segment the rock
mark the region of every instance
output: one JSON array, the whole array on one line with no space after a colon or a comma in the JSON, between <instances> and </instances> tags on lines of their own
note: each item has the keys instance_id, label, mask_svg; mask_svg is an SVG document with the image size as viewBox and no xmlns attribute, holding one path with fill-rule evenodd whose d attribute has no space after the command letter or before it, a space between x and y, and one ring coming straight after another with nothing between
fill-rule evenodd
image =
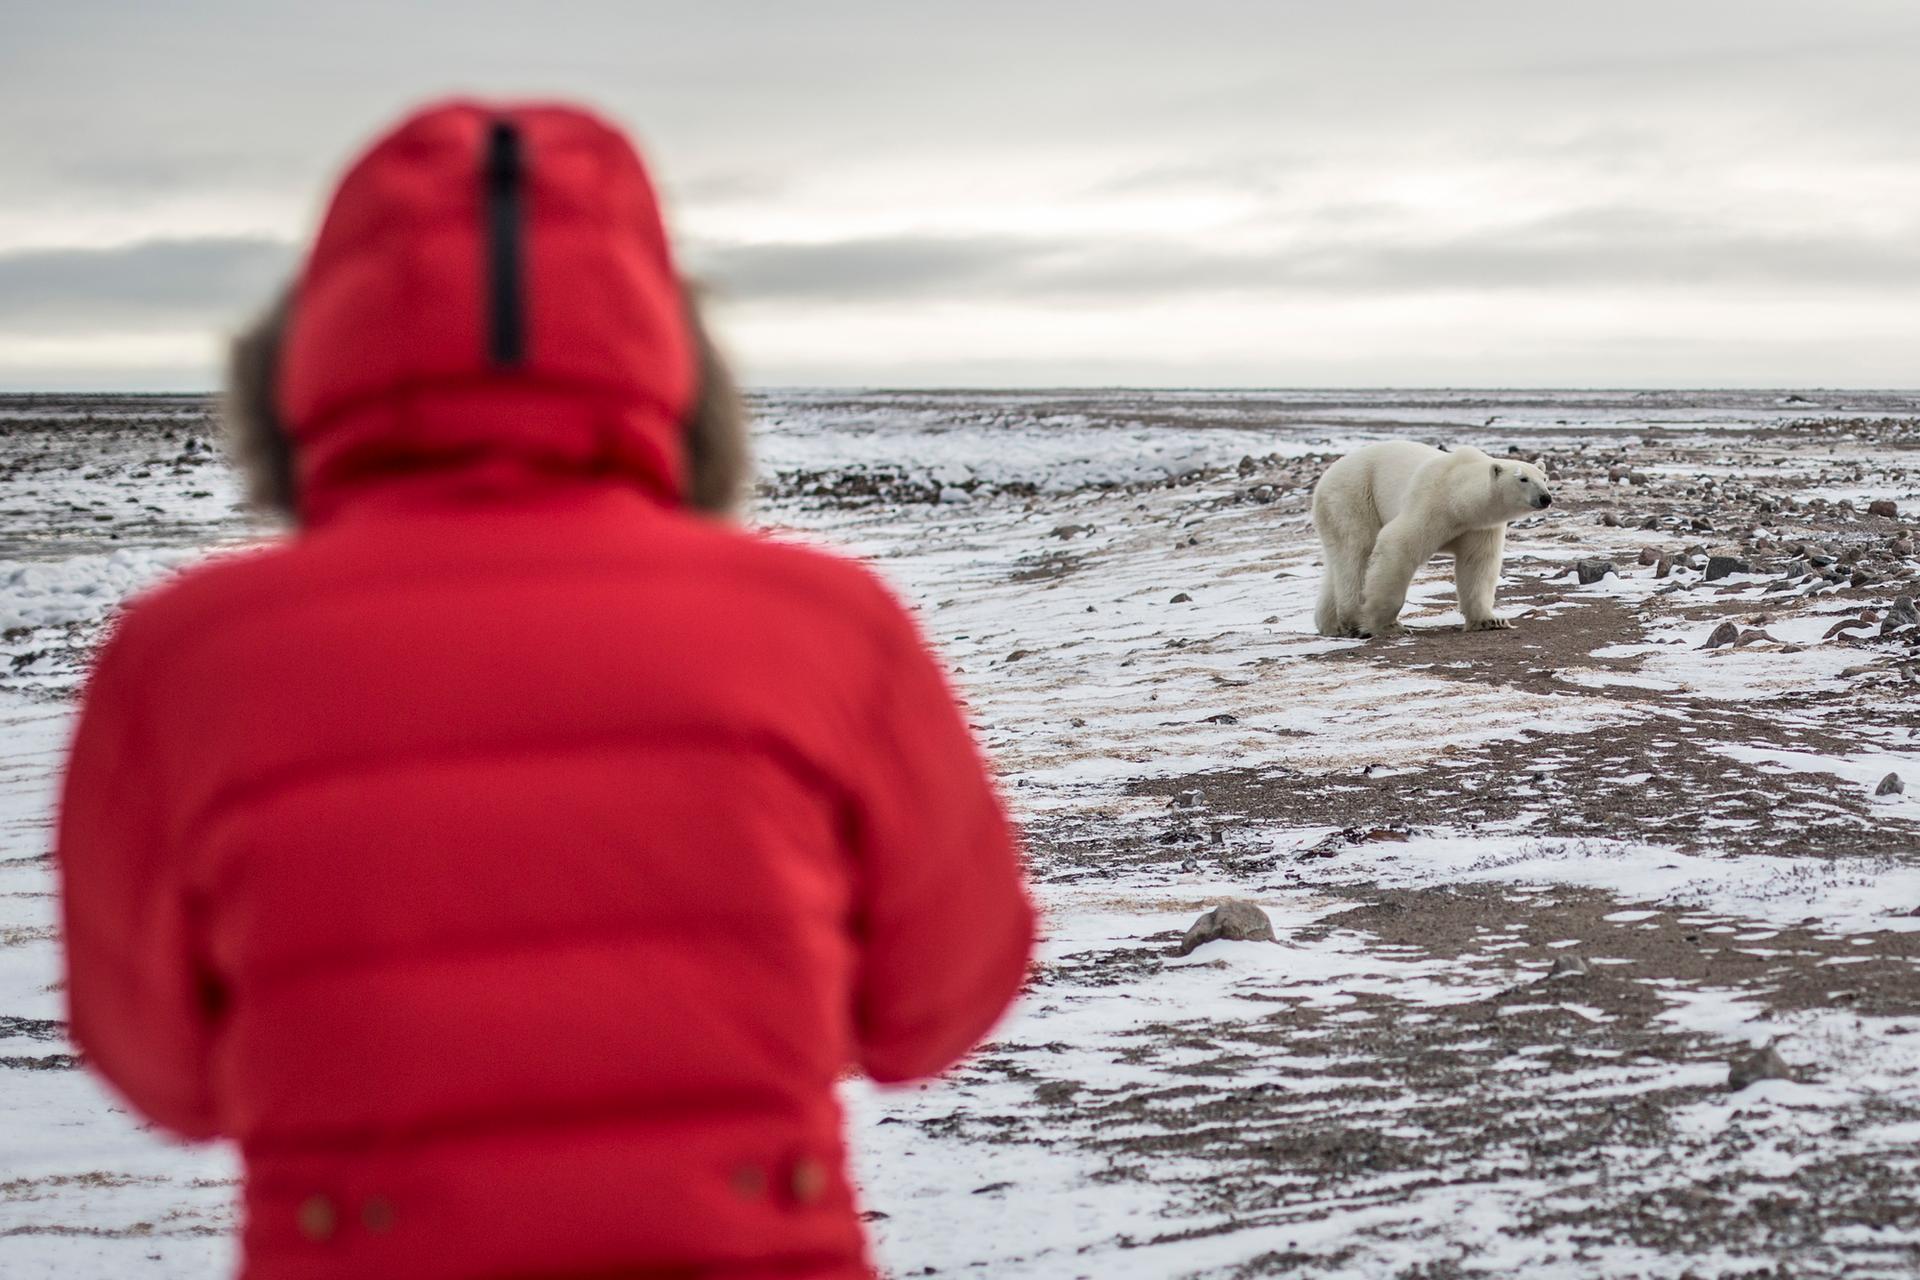
<instances>
[{"instance_id":1,"label":"rock","mask_svg":"<svg viewBox=\"0 0 1920 1280\"><path fill-rule=\"evenodd\" d=\"M1088 524L1067 524L1057 526L1050 531L1049 536L1057 539L1066 540L1078 535L1089 534L1095 531L1095 526Z\"/></svg>"},{"instance_id":2,"label":"rock","mask_svg":"<svg viewBox=\"0 0 1920 1280\"><path fill-rule=\"evenodd\" d=\"M1915 545L1911 538L1903 534L1892 540L1888 549L1896 556L1903 558L1909 557L1914 553Z\"/></svg>"},{"instance_id":3,"label":"rock","mask_svg":"<svg viewBox=\"0 0 1920 1280\"><path fill-rule=\"evenodd\" d=\"M1748 629L1740 632L1734 643L1737 647L1758 642L1782 643L1766 631L1758 629Z\"/></svg>"},{"instance_id":4,"label":"rock","mask_svg":"<svg viewBox=\"0 0 1920 1280\"><path fill-rule=\"evenodd\" d=\"M1174 604L1185 603L1191 603L1193 599L1189 593L1181 592L1171 598L1170 603Z\"/></svg>"},{"instance_id":5,"label":"rock","mask_svg":"<svg viewBox=\"0 0 1920 1280\"><path fill-rule=\"evenodd\" d=\"M1177 793L1170 807L1183 808L1198 808L1202 802L1202 793L1196 789Z\"/></svg>"},{"instance_id":6,"label":"rock","mask_svg":"<svg viewBox=\"0 0 1920 1280\"><path fill-rule=\"evenodd\" d=\"M1601 524L1606 527L1620 527L1620 520L1617 514L1610 511L1603 514L1600 521Z\"/></svg>"},{"instance_id":7,"label":"rock","mask_svg":"<svg viewBox=\"0 0 1920 1280\"><path fill-rule=\"evenodd\" d=\"M1030 655L1033 651L1026 649L1017 648L1009 653L1003 661L1007 663L1012 663Z\"/></svg>"},{"instance_id":8,"label":"rock","mask_svg":"<svg viewBox=\"0 0 1920 1280\"><path fill-rule=\"evenodd\" d=\"M1279 623L1281 619L1280 615L1270 615L1263 619L1263 624L1270 625Z\"/></svg>"},{"instance_id":9,"label":"rock","mask_svg":"<svg viewBox=\"0 0 1920 1280\"><path fill-rule=\"evenodd\" d=\"M1871 627L1871 620L1859 618L1848 618L1838 621L1824 633L1822 639L1830 639L1835 636L1849 630Z\"/></svg>"},{"instance_id":10,"label":"rock","mask_svg":"<svg viewBox=\"0 0 1920 1280\"><path fill-rule=\"evenodd\" d=\"M1641 548L1638 558L1638 563L1643 566L1655 566L1662 557L1655 548L1649 546Z\"/></svg>"},{"instance_id":11,"label":"rock","mask_svg":"<svg viewBox=\"0 0 1920 1280\"><path fill-rule=\"evenodd\" d=\"M1805 577L1812 573L1812 566L1809 561L1803 558L1798 558L1788 562L1784 570L1784 576L1790 580L1797 580Z\"/></svg>"},{"instance_id":12,"label":"rock","mask_svg":"<svg viewBox=\"0 0 1920 1280\"><path fill-rule=\"evenodd\" d=\"M1730 1064L1728 1088L1733 1091L1740 1091L1759 1081L1769 1079L1795 1079L1794 1072L1771 1044L1764 1048L1734 1060Z\"/></svg>"},{"instance_id":13,"label":"rock","mask_svg":"<svg viewBox=\"0 0 1920 1280\"><path fill-rule=\"evenodd\" d=\"M1240 899L1229 899L1218 904L1199 916L1186 932L1174 954L1184 956L1206 943L1217 940L1277 942L1270 919L1264 910L1253 902Z\"/></svg>"},{"instance_id":14,"label":"rock","mask_svg":"<svg viewBox=\"0 0 1920 1280\"><path fill-rule=\"evenodd\" d=\"M1740 628L1729 619L1719 624L1702 647L1708 649L1737 644L1741 636Z\"/></svg>"},{"instance_id":15,"label":"rock","mask_svg":"<svg viewBox=\"0 0 1920 1280\"><path fill-rule=\"evenodd\" d=\"M1584 559L1576 562L1574 568L1581 585L1589 585L1600 581L1609 574L1618 575L1617 569L1610 560Z\"/></svg>"},{"instance_id":16,"label":"rock","mask_svg":"<svg viewBox=\"0 0 1920 1280\"><path fill-rule=\"evenodd\" d=\"M1630 484L1637 486L1646 486L1649 482L1649 477L1643 473L1637 471L1633 471L1628 474L1628 480Z\"/></svg>"},{"instance_id":17,"label":"rock","mask_svg":"<svg viewBox=\"0 0 1920 1280\"><path fill-rule=\"evenodd\" d=\"M942 503L963 503L971 501L972 495L964 489L954 486L945 486L938 492L938 501Z\"/></svg>"},{"instance_id":18,"label":"rock","mask_svg":"<svg viewBox=\"0 0 1920 1280\"><path fill-rule=\"evenodd\" d=\"M1549 979L1572 976L1586 976L1592 972L1590 965L1578 954L1564 954L1556 957L1547 975Z\"/></svg>"},{"instance_id":19,"label":"rock","mask_svg":"<svg viewBox=\"0 0 1920 1280\"><path fill-rule=\"evenodd\" d=\"M1643 530L1657 530L1660 526L1660 522L1657 516L1648 515L1640 524L1639 528Z\"/></svg>"},{"instance_id":20,"label":"rock","mask_svg":"<svg viewBox=\"0 0 1920 1280\"><path fill-rule=\"evenodd\" d=\"M1903 594L1898 596L1881 621L1880 633L1885 634L1900 627L1911 625L1920 624L1920 609L1916 609L1913 597Z\"/></svg>"},{"instance_id":21,"label":"rock","mask_svg":"<svg viewBox=\"0 0 1920 1280\"><path fill-rule=\"evenodd\" d=\"M1904 783L1898 774L1890 771L1876 786L1874 794L1878 796L1896 795L1904 793Z\"/></svg>"},{"instance_id":22,"label":"rock","mask_svg":"<svg viewBox=\"0 0 1920 1280\"><path fill-rule=\"evenodd\" d=\"M1258 468L1255 460L1250 456L1243 456L1237 465L1237 474L1244 477L1253 473Z\"/></svg>"},{"instance_id":23,"label":"rock","mask_svg":"<svg viewBox=\"0 0 1920 1280\"><path fill-rule=\"evenodd\" d=\"M1848 585L1854 588L1860 588L1870 585L1873 581L1873 576L1864 570L1856 570L1848 577Z\"/></svg>"},{"instance_id":24,"label":"rock","mask_svg":"<svg viewBox=\"0 0 1920 1280\"><path fill-rule=\"evenodd\" d=\"M1619 466L1613 466L1609 468L1607 478L1609 483L1616 483L1626 478L1628 473L1626 468Z\"/></svg>"},{"instance_id":25,"label":"rock","mask_svg":"<svg viewBox=\"0 0 1920 1280\"><path fill-rule=\"evenodd\" d=\"M1709 557L1705 572L1705 579L1711 581L1738 573L1751 573L1751 568L1747 561L1732 556L1717 555Z\"/></svg>"},{"instance_id":26,"label":"rock","mask_svg":"<svg viewBox=\"0 0 1920 1280\"><path fill-rule=\"evenodd\" d=\"M1654 576L1657 579L1663 579L1669 576L1674 566L1673 558L1669 556L1661 556L1657 563Z\"/></svg>"}]
</instances>

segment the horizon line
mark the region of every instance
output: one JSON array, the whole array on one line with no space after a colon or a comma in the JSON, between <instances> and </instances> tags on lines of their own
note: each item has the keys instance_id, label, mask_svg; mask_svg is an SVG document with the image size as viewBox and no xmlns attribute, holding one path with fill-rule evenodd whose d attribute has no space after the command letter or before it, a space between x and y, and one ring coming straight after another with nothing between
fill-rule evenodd
<instances>
[{"instance_id":1,"label":"horizon line","mask_svg":"<svg viewBox=\"0 0 1920 1280\"><path fill-rule=\"evenodd\" d=\"M1538 383L1485 384L1471 383L1270 384L1148 383L959 383L801 382L742 387L744 395L763 395L824 392L850 394L948 394L998 392L1054 393L1133 392L1237 394L1256 393L1400 393L1423 392L1464 393L1503 393L1526 392L1665 394L1692 393L1793 394L1860 394L1920 396L1920 386L1784 384ZM33 387L0 387L0 397L53 396L96 398L127 396L186 399L216 397L224 390L216 386L202 389Z\"/></svg>"}]
</instances>

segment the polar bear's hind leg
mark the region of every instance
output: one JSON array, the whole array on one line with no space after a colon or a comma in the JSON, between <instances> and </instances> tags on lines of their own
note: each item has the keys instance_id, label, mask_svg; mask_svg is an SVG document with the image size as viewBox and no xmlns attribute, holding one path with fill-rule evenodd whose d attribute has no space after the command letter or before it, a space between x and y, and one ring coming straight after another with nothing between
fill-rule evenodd
<instances>
[{"instance_id":1,"label":"polar bear's hind leg","mask_svg":"<svg viewBox=\"0 0 1920 1280\"><path fill-rule=\"evenodd\" d=\"M1406 513L1382 529L1373 546L1366 573L1361 612L1361 627L1364 632L1377 637L1392 634L1401 630L1397 620L1413 578L1419 569L1432 555L1435 549L1423 536L1423 521L1414 513Z\"/></svg>"},{"instance_id":2,"label":"polar bear's hind leg","mask_svg":"<svg viewBox=\"0 0 1920 1280\"><path fill-rule=\"evenodd\" d=\"M1315 616L1317 632L1327 636L1353 636L1358 632L1363 590L1370 556L1374 545L1374 531L1322 512L1317 520L1326 564Z\"/></svg>"},{"instance_id":3,"label":"polar bear's hind leg","mask_svg":"<svg viewBox=\"0 0 1920 1280\"><path fill-rule=\"evenodd\" d=\"M1323 636L1339 635L1339 624L1336 603L1336 590L1334 582L1334 569L1330 558L1323 571L1315 613L1315 626L1317 633Z\"/></svg>"}]
</instances>

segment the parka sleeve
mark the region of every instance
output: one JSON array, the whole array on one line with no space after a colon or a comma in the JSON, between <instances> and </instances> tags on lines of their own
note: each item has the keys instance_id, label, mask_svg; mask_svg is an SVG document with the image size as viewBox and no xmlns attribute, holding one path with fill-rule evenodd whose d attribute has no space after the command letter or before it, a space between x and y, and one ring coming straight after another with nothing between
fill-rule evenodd
<instances>
[{"instance_id":1,"label":"parka sleeve","mask_svg":"<svg viewBox=\"0 0 1920 1280\"><path fill-rule=\"evenodd\" d=\"M985 1035L1011 1004L1024 983L1033 947L1035 918L1025 888L1018 839L942 670L905 612L893 604L896 613L891 662L886 662L857 822L861 875L861 925L857 1018L861 1066L875 1081L896 1082L931 1076L953 1065Z\"/></svg>"},{"instance_id":2,"label":"parka sleeve","mask_svg":"<svg viewBox=\"0 0 1920 1280\"><path fill-rule=\"evenodd\" d=\"M210 1138L218 1133L207 1077L213 996L196 956L195 923L180 870L167 849L160 772L144 734L140 708L123 685L115 644L107 644L88 686L64 777L56 841L56 860L60 876L70 1036L88 1061L138 1112L162 1128L188 1138Z\"/></svg>"}]
</instances>

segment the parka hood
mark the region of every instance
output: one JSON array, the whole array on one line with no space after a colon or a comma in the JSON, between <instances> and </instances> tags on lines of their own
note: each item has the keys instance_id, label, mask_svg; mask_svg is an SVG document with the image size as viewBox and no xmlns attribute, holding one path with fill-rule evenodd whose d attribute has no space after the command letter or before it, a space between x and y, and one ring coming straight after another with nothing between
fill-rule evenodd
<instances>
[{"instance_id":1,"label":"parka hood","mask_svg":"<svg viewBox=\"0 0 1920 1280\"><path fill-rule=\"evenodd\" d=\"M411 481L485 494L547 479L627 479L667 502L680 500L685 462L682 426L696 395L696 363L682 284L673 263L654 191L638 155L620 132L586 111L558 104L486 104L462 99L422 109L375 143L343 177L295 286L290 329L278 377L278 406L293 443L303 518L317 520L384 483Z\"/></svg>"}]
</instances>

